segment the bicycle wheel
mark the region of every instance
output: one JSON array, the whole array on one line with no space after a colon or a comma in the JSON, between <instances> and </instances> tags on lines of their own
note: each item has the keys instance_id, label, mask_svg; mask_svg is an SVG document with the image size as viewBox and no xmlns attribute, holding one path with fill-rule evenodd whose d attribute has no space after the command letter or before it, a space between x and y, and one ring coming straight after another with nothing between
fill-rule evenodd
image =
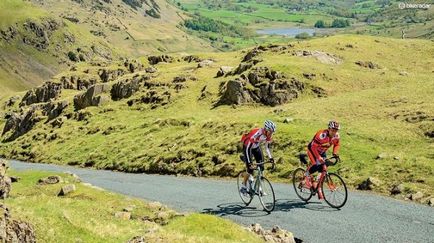
<instances>
[{"instance_id":1,"label":"bicycle wheel","mask_svg":"<svg viewBox=\"0 0 434 243\"><path fill-rule=\"evenodd\" d=\"M329 173L322 184L322 189L325 201L332 207L335 208L340 208L346 204L348 194L346 185L342 178L338 175L334 173Z\"/></svg>"},{"instance_id":2,"label":"bicycle wheel","mask_svg":"<svg viewBox=\"0 0 434 243\"><path fill-rule=\"evenodd\" d=\"M304 182L305 178L305 170L301 168L297 168L293 173L293 179L292 177L293 182L293 186L296 193L298 197L302 200L306 202L310 200L312 196L312 192L311 189L306 187Z\"/></svg>"},{"instance_id":3,"label":"bicycle wheel","mask_svg":"<svg viewBox=\"0 0 434 243\"><path fill-rule=\"evenodd\" d=\"M257 191L260 201L263 207L266 212L270 212L274 210L275 206L275 196L273 188L270 182L264 177L262 177L256 191Z\"/></svg>"},{"instance_id":4,"label":"bicycle wheel","mask_svg":"<svg viewBox=\"0 0 434 243\"><path fill-rule=\"evenodd\" d=\"M253 194L249 193L243 193L240 191L243 184L244 176L247 172L243 171L242 171L238 174L237 179L237 186L238 192L243 203L247 206L249 205L253 198Z\"/></svg>"}]
</instances>

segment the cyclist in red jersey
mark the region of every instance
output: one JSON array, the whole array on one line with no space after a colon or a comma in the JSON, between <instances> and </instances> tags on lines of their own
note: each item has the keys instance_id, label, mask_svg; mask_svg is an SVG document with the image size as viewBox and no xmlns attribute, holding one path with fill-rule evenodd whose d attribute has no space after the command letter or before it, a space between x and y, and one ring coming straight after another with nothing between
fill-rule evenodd
<instances>
[{"instance_id":1,"label":"cyclist in red jersey","mask_svg":"<svg viewBox=\"0 0 434 243\"><path fill-rule=\"evenodd\" d=\"M241 140L243 143L243 151L244 159L246 164L247 172L244 177L243 184L240 190L243 194L247 192L247 181L249 177L253 172L252 163L252 157L254 157L257 163L262 163L264 159L263 158L263 154L260 145L261 143L265 143L266 152L268 156L270 161L274 163L274 160L271 153L269 145L272 140L272 135L276 130L276 126L271 120L266 120L264 124L264 128L256 128L252 130L247 134L243 135ZM260 165L261 169L264 170L264 166Z\"/></svg>"},{"instance_id":2,"label":"cyclist in red jersey","mask_svg":"<svg viewBox=\"0 0 434 243\"><path fill-rule=\"evenodd\" d=\"M340 139L338 131L340 129L340 125L337 121L331 120L328 125L328 129L320 130L316 133L312 140L307 147L307 153L311 163L308 167L306 173L306 177L305 184L308 188L312 187L316 187L315 182L313 180L312 174L316 172L322 172L326 157L326 151L333 145L333 156L339 159L339 154L338 156L340 145ZM323 197L321 189L319 187L318 195L321 200Z\"/></svg>"}]
</instances>

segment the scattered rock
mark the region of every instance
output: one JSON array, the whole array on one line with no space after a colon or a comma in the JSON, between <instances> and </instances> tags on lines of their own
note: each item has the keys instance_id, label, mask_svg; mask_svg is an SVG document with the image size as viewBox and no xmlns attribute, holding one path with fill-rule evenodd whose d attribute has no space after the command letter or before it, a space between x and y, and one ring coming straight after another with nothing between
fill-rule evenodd
<instances>
[{"instance_id":1,"label":"scattered rock","mask_svg":"<svg viewBox=\"0 0 434 243\"><path fill-rule=\"evenodd\" d=\"M408 76L409 74L409 73L405 71L401 71L400 73L399 71L399 75L404 76Z\"/></svg>"},{"instance_id":2,"label":"scattered rock","mask_svg":"<svg viewBox=\"0 0 434 243\"><path fill-rule=\"evenodd\" d=\"M121 211L126 212L132 212L134 210L134 206L129 206L125 208Z\"/></svg>"},{"instance_id":3,"label":"scattered rock","mask_svg":"<svg viewBox=\"0 0 434 243\"><path fill-rule=\"evenodd\" d=\"M404 190L404 185L402 184L397 184L399 185L394 185L391 189L390 191L391 195L401 194Z\"/></svg>"},{"instance_id":4,"label":"scattered rock","mask_svg":"<svg viewBox=\"0 0 434 243\"><path fill-rule=\"evenodd\" d=\"M283 122L284 123L290 123L294 121L294 118L288 117L284 119Z\"/></svg>"},{"instance_id":5,"label":"scattered rock","mask_svg":"<svg viewBox=\"0 0 434 243\"><path fill-rule=\"evenodd\" d=\"M312 73L303 73L303 76L308 79L311 80L315 78L316 76L316 74Z\"/></svg>"},{"instance_id":6,"label":"scattered rock","mask_svg":"<svg viewBox=\"0 0 434 243\"><path fill-rule=\"evenodd\" d=\"M263 47L259 48L255 48L249 51L243 58L242 62L247 62L251 61L254 57L258 56L263 50L266 50L262 48L265 48Z\"/></svg>"},{"instance_id":7,"label":"scattered rock","mask_svg":"<svg viewBox=\"0 0 434 243\"><path fill-rule=\"evenodd\" d=\"M364 181L360 184L358 185L357 189L362 190L371 190L375 188L375 187L379 187L381 185L381 181L379 179L372 177L370 177Z\"/></svg>"},{"instance_id":8,"label":"scattered rock","mask_svg":"<svg viewBox=\"0 0 434 243\"><path fill-rule=\"evenodd\" d=\"M258 224L253 224L246 229L262 237L266 242L287 243L294 243L296 242L292 233L282 229L278 226L274 226L271 230L265 230Z\"/></svg>"},{"instance_id":9,"label":"scattered rock","mask_svg":"<svg viewBox=\"0 0 434 243\"><path fill-rule=\"evenodd\" d=\"M201 59L197 56L193 55L188 55L190 56L186 56L182 58L185 61L190 63L191 62L200 62L203 60Z\"/></svg>"},{"instance_id":10,"label":"scattered rock","mask_svg":"<svg viewBox=\"0 0 434 243\"><path fill-rule=\"evenodd\" d=\"M48 121L58 117L63 111L64 110L69 106L69 102L65 100L64 101L56 102L51 102L46 104L43 108L43 114L47 116L48 116Z\"/></svg>"},{"instance_id":11,"label":"scattered rock","mask_svg":"<svg viewBox=\"0 0 434 243\"><path fill-rule=\"evenodd\" d=\"M428 201L428 205L434 207L434 198L430 198Z\"/></svg>"},{"instance_id":12,"label":"scattered rock","mask_svg":"<svg viewBox=\"0 0 434 243\"><path fill-rule=\"evenodd\" d=\"M152 210L160 210L164 207L163 206L160 202L152 202L148 203L149 208Z\"/></svg>"},{"instance_id":13,"label":"scattered rock","mask_svg":"<svg viewBox=\"0 0 434 243\"><path fill-rule=\"evenodd\" d=\"M92 76L82 76L72 75L68 77L63 75L60 79L61 84L64 89L83 90L87 89L91 86L97 83L97 78Z\"/></svg>"},{"instance_id":14,"label":"scattered rock","mask_svg":"<svg viewBox=\"0 0 434 243\"><path fill-rule=\"evenodd\" d=\"M150 73L154 73L158 71L157 68L153 67L155 66L150 66L146 68L145 67L145 72Z\"/></svg>"},{"instance_id":15,"label":"scattered rock","mask_svg":"<svg viewBox=\"0 0 434 243\"><path fill-rule=\"evenodd\" d=\"M75 110L79 110L85 108L89 106L99 106L106 102L107 98L105 96L99 95L101 94L108 91L110 87L106 84L97 84L92 86L91 86L87 91L81 94L74 96L74 104Z\"/></svg>"},{"instance_id":16,"label":"scattered rock","mask_svg":"<svg viewBox=\"0 0 434 243\"><path fill-rule=\"evenodd\" d=\"M124 66L132 73L143 70L144 67L142 63L138 60L130 60L128 59L124 61Z\"/></svg>"},{"instance_id":17,"label":"scattered rock","mask_svg":"<svg viewBox=\"0 0 434 243\"><path fill-rule=\"evenodd\" d=\"M116 218L119 218L125 220L130 220L131 218L131 213L129 212L116 212L115 215Z\"/></svg>"},{"instance_id":18,"label":"scattered rock","mask_svg":"<svg viewBox=\"0 0 434 243\"><path fill-rule=\"evenodd\" d=\"M254 64L252 63L240 63L238 67L234 70L228 73L228 75L238 75L246 71L254 66Z\"/></svg>"},{"instance_id":19,"label":"scattered rock","mask_svg":"<svg viewBox=\"0 0 434 243\"><path fill-rule=\"evenodd\" d=\"M127 242L128 243L144 243L148 242L145 237L141 236L136 236L134 237Z\"/></svg>"},{"instance_id":20,"label":"scattered rock","mask_svg":"<svg viewBox=\"0 0 434 243\"><path fill-rule=\"evenodd\" d=\"M411 194L410 199L414 201L416 201L422 199L424 195L423 193L419 191L420 192L418 192Z\"/></svg>"},{"instance_id":21,"label":"scattered rock","mask_svg":"<svg viewBox=\"0 0 434 243\"><path fill-rule=\"evenodd\" d=\"M374 63L370 61L365 62L363 61L356 61L355 64L359 65L359 66L371 69L378 69L380 68L379 65Z\"/></svg>"},{"instance_id":22,"label":"scattered rock","mask_svg":"<svg viewBox=\"0 0 434 243\"><path fill-rule=\"evenodd\" d=\"M381 152L383 153L378 154L376 158L378 160L384 159L389 157L387 153Z\"/></svg>"},{"instance_id":23,"label":"scattered rock","mask_svg":"<svg viewBox=\"0 0 434 243\"><path fill-rule=\"evenodd\" d=\"M47 176L49 177L39 179L38 182L39 185L56 184L62 182L62 178L60 176L54 175L56 176Z\"/></svg>"},{"instance_id":24,"label":"scattered rock","mask_svg":"<svg viewBox=\"0 0 434 243\"><path fill-rule=\"evenodd\" d=\"M62 86L62 85L58 83L48 82L47 82L43 84L43 85L28 91L23 98L20 104L20 106L28 105L36 103L47 102L51 100L52 99L57 99L61 92Z\"/></svg>"},{"instance_id":25,"label":"scattered rock","mask_svg":"<svg viewBox=\"0 0 434 243\"><path fill-rule=\"evenodd\" d=\"M59 190L58 196L64 196L72 192L76 191L76 186L73 184L70 184L63 186L60 191Z\"/></svg>"},{"instance_id":26,"label":"scattered rock","mask_svg":"<svg viewBox=\"0 0 434 243\"><path fill-rule=\"evenodd\" d=\"M3 140L7 142L12 141L26 133L31 130L36 123L43 119L40 115L42 115L37 112L39 107L35 106L28 109L24 111L20 114L16 113L10 113L5 116L6 122L2 134L6 138Z\"/></svg>"}]
</instances>

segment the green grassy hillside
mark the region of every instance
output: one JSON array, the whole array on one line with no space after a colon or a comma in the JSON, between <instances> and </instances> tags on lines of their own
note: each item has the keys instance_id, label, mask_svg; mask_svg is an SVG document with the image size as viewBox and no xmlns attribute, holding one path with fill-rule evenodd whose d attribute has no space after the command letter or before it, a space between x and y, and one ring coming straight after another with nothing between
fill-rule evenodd
<instances>
[{"instance_id":1,"label":"green grassy hillside","mask_svg":"<svg viewBox=\"0 0 434 243\"><path fill-rule=\"evenodd\" d=\"M11 196L3 202L11 209L12 215L33 225L38 242L126 242L136 236L142 236L146 240L152 242L158 241L173 242L262 242L258 236L229 221L215 216L199 214L192 214L182 215L156 202L149 202L109 192L81 183L70 175L60 174L63 180L60 184L48 185L38 185L37 181L42 178L56 174L46 172L34 171L12 172L11 175L18 176L22 178L18 183L13 183ZM68 183L76 185L76 191L61 197L57 197L60 188ZM116 213L125 211L125 208L131 214L130 219L115 217ZM200 227L204 225L208 227Z\"/></svg>"},{"instance_id":2,"label":"green grassy hillside","mask_svg":"<svg viewBox=\"0 0 434 243\"><path fill-rule=\"evenodd\" d=\"M255 67L268 67L285 75L287 79L294 78L306 86L323 88L321 99L307 87L293 102L273 107L257 104L215 106L220 98L221 84L240 75L214 78L220 66L237 66L247 52L217 53L204 53L199 56L215 60L210 66L198 68L195 62L178 61L154 65L158 70L147 83L158 85L153 88L143 88L131 97L107 103L99 107L89 107L78 112L73 111L72 98L78 91L64 90L59 99L71 102L63 114L68 117L60 128L55 128L49 123L39 122L27 133L11 142L0 143L0 156L30 161L85 166L122 171L173 174L184 174L196 176L233 176L244 167L238 158L241 148L239 142L241 135L253 127L261 126L265 119L274 120L279 127L274 137L273 152L278 162L278 170L269 176L286 182L293 169L299 166L296 155L303 150L317 130L325 128L329 119L335 118L342 123L342 163L333 169L343 175L347 182L353 187L369 177L377 177L381 182L376 191L386 193L395 184L404 183L406 192L423 191L426 197L434 195L433 135L434 104L430 98L434 89L433 61L430 55L434 50L429 40L405 40L377 37L342 35L280 45L263 52L256 58L263 59ZM155 89L156 97L164 99L166 91L170 97L167 104L150 104L139 102L149 96ZM183 75L187 77L179 89L175 89L174 77ZM295 55L303 51L319 51L320 57ZM373 69L355 64L360 61L366 63L371 62ZM86 64L82 64L77 71L86 70ZM340 60L340 64L333 64L330 59ZM285 118L293 118L289 123L284 123ZM87 118L78 120L78 113ZM143 75L139 72L128 77Z\"/></svg>"}]
</instances>

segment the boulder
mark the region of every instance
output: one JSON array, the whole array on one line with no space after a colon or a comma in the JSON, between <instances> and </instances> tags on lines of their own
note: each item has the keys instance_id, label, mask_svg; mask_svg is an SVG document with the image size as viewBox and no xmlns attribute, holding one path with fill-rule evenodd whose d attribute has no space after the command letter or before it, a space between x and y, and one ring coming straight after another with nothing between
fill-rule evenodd
<instances>
[{"instance_id":1,"label":"boulder","mask_svg":"<svg viewBox=\"0 0 434 243\"><path fill-rule=\"evenodd\" d=\"M230 75L228 74L232 75L238 75L246 71L254 66L254 64L252 63L240 63L238 67L234 70L231 72L227 74Z\"/></svg>"},{"instance_id":2,"label":"boulder","mask_svg":"<svg viewBox=\"0 0 434 243\"><path fill-rule=\"evenodd\" d=\"M283 122L284 123L290 123L294 121L294 118L288 117L284 119Z\"/></svg>"},{"instance_id":3,"label":"boulder","mask_svg":"<svg viewBox=\"0 0 434 243\"><path fill-rule=\"evenodd\" d=\"M57 99L61 92L62 86L60 83L47 82L43 84L43 85L33 89L29 90L24 96L19 106L23 106L32 104L36 103L47 102L51 100L52 99Z\"/></svg>"},{"instance_id":4,"label":"boulder","mask_svg":"<svg viewBox=\"0 0 434 243\"><path fill-rule=\"evenodd\" d=\"M225 104L229 105L234 104L239 104L251 102L254 100L251 98L249 93L245 87L246 83L244 81L237 79L234 80L230 80L226 83L225 88L225 90L222 95L219 101L218 105Z\"/></svg>"},{"instance_id":5,"label":"boulder","mask_svg":"<svg viewBox=\"0 0 434 243\"><path fill-rule=\"evenodd\" d=\"M145 243L149 241L147 240L146 239L146 238L142 236L136 236L132 238L126 243Z\"/></svg>"},{"instance_id":6,"label":"boulder","mask_svg":"<svg viewBox=\"0 0 434 243\"><path fill-rule=\"evenodd\" d=\"M43 114L47 116L48 116L48 121L58 117L63 111L64 110L69 106L69 102L65 100L64 101L56 102L51 102L47 104L43 107Z\"/></svg>"},{"instance_id":7,"label":"boulder","mask_svg":"<svg viewBox=\"0 0 434 243\"><path fill-rule=\"evenodd\" d=\"M212 60L207 59L205 60L204 60L198 63L197 68L201 68L209 66L213 64L215 62Z\"/></svg>"},{"instance_id":8,"label":"boulder","mask_svg":"<svg viewBox=\"0 0 434 243\"><path fill-rule=\"evenodd\" d=\"M148 73L154 73L158 71L157 68L153 67L155 66L150 66L146 68L145 67L145 72Z\"/></svg>"},{"instance_id":9,"label":"boulder","mask_svg":"<svg viewBox=\"0 0 434 243\"><path fill-rule=\"evenodd\" d=\"M428 205L434 207L434 198L430 198L428 201Z\"/></svg>"},{"instance_id":10,"label":"boulder","mask_svg":"<svg viewBox=\"0 0 434 243\"><path fill-rule=\"evenodd\" d=\"M75 110L79 110L85 108L89 106L99 106L106 102L107 98L106 97L101 95L103 93L108 91L109 89L109 85L105 84L98 84L91 86L87 91L81 94L74 96L74 104Z\"/></svg>"},{"instance_id":11,"label":"boulder","mask_svg":"<svg viewBox=\"0 0 434 243\"><path fill-rule=\"evenodd\" d=\"M259 55L262 51L260 48L255 48L251 50L243 57L242 62L246 62L250 61L255 57Z\"/></svg>"},{"instance_id":12,"label":"boulder","mask_svg":"<svg viewBox=\"0 0 434 243\"><path fill-rule=\"evenodd\" d=\"M200 62L203 60L201 59L197 56L193 55L188 55L190 56L186 56L182 58L185 61L190 63L191 62Z\"/></svg>"},{"instance_id":13,"label":"boulder","mask_svg":"<svg viewBox=\"0 0 434 243\"><path fill-rule=\"evenodd\" d=\"M59 190L58 196L64 196L72 192L76 191L76 186L73 184L70 184L63 186L60 191Z\"/></svg>"},{"instance_id":14,"label":"boulder","mask_svg":"<svg viewBox=\"0 0 434 243\"><path fill-rule=\"evenodd\" d=\"M376 158L377 160L381 160L389 157L390 156L386 153L382 152L383 153L378 154Z\"/></svg>"},{"instance_id":15,"label":"boulder","mask_svg":"<svg viewBox=\"0 0 434 243\"><path fill-rule=\"evenodd\" d=\"M410 199L414 201L416 201L422 199L424 195L423 193L419 191L420 192L418 192L411 194Z\"/></svg>"}]
</instances>

